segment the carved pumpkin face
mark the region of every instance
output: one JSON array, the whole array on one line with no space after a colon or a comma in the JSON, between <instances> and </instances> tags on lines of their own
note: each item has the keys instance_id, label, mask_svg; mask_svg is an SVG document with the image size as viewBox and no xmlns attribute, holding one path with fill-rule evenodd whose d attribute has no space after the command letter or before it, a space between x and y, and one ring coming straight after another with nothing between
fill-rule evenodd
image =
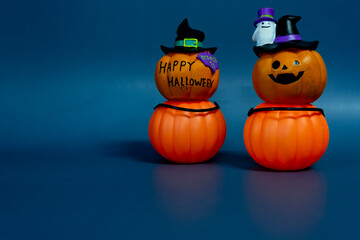
<instances>
[{"instance_id":1,"label":"carved pumpkin face","mask_svg":"<svg viewBox=\"0 0 360 240\"><path fill-rule=\"evenodd\" d=\"M162 57L157 64L155 72L155 81L158 89L165 98L169 100L205 100L210 98L215 92L218 86L219 80L219 68L214 71L211 68L205 65L198 57L199 53L177 53L171 52ZM209 54L213 61L217 61L213 56Z\"/></svg>"},{"instance_id":2,"label":"carved pumpkin face","mask_svg":"<svg viewBox=\"0 0 360 240\"><path fill-rule=\"evenodd\" d=\"M326 68L323 59L316 51L310 50L288 49L274 53L267 53L260 56L253 70L253 84L258 96L266 102L271 103L309 103L313 102L320 97L326 86L327 78Z\"/></svg>"}]
</instances>

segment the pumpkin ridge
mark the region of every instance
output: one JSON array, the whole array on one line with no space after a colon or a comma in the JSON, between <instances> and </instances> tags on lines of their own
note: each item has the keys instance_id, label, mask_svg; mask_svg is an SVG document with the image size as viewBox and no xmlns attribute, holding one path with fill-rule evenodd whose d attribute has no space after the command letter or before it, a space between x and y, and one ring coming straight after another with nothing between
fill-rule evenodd
<instances>
[{"instance_id":1,"label":"pumpkin ridge","mask_svg":"<svg viewBox=\"0 0 360 240\"><path fill-rule=\"evenodd\" d=\"M167 110L166 108L165 113L167 112L172 116L168 118L167 121L172 121L172 124L169 124L173 126L175 121L176 115L176 110L171 109ZM173 143L174 139L174 132L171 132L170 138L169 142ZM168 155L172 155L172 152L168 150L170 150L166 148L166 154ZM163 148L165 149L164 144L169 144L168 142L163 140L162 143ZM169 129L168 129L163 130L167 132L170 133ZM173 146L171 146L171 149L173 151ZM166 124L162 124L163 126Z\"/></svg>"},{"instance_id":2,"label":"pumpkin ridge","mask_svg":"<svg viewBox=\"0 0 360 240\"><path fill-rule=\"evenodd\" d=\"M245 123L244 129L244 133L243 134L245 146L248 150L249 155L253 158L254 155L253 150L251 143L251 139L250 141L251 136L250 131L252 122L255 117L255 115L249 116Z\"/></svg>"},{"instance_id":3,"label":"pumpkin ridge","mask_svg":"<svg viewBox=\"0 0 360 240\"><path fill-rule=\"evenodd\" d=\"M322 80L323 76L321 75L323 75L322 72L320 72L320 76L319 79L321 79L319 82L318 80L317 83L317 89L316 94L319 94L319 97L322 93L323 92L319 92L319 88L320 90L322 86L322 82L324 81L321 81ZM318 67L320 70L321 71L321 65L319 60L314 53L313 51L312 53L313 57L317 60Z\"/></svg>"},{"instance_id":4,"label":"pumpkin ridge","mask_svg":"<svg viewBox=\"0 0 360 240\"><path fill-rule=\"evenodd\" d=\"M215 148L214 146L213 151L211 151L211 159L214 155L214 151L215 153L218 148L220 136L220 131L221 131L218 119L218 115L217 112L213 114L215 114L215 120L217 127L217 138L213 140L215 144L214 143Z\"/></svg>"},{"instance_id":5,"label":"pumpkin ridge","mask_svg":"<svg viewBox=\"0 0 360 240\"><path fill-rule=\"evenodd\" d=\"M218 116L219 115L221 119L221 129L222 133L221 138L223 139L221 143L220 142L218 150L219 149L220 151L220 149L223 145L225 141L226 137L227 130L226 121L224 116L222 112L220 111L222 110L218 110L219 112Z\"/></svg>"},{"instance_id":6,"label":"pumpkin ridge","mask_svg":"<svg viewBox=\"0 0 360 240\"><path fill-rule=\"evenodd\" d=\"M318 151L317 158L320 159L325 152L328 145L328 132L329 134L328 126L326 120L323 116L319 115L317 117L318 125L321 125L322 127L318 129L316 134L318 134L319 135L321 139L320 138L318 149L321 151Z\"/></svg>"},{"instance_id":7,"label":"pumpkin ridge","mask_svg":"<svg viewBox=\"0 0 360 240\"><path fill-rule=\"evenodd\" d=\"M189 160L192 155L192 141L193 143L192 138L191 131L192 127L191 129L193 115L197 113L191 112L189 114L189 145L190 143L189 153L187 157L187 160ZM188 104L186 104L186 107L188 107Z\"/></svg>"},{"instance_id":8,"label":"pumpkin ridge","mask_svg":"<svg viewBox=\"0 0 360 240\"><path fill-rule=\"evenodd\" d=\"M294 170L294 165L296 165L296 161L295 163L296 158L297 142L297 138L295 137L293 137L292 142L292 152L291 150L292 155L290 155L289 160L287 164L289 169ZM288 116L287 117L291 122L291 130L293 134L290 135L295 136L297 136L297 127L296 129L297 123L297 117L302 113L290 112Z\"/></svg>"},{"instance_id":9,"label":"pumpkin ridge","mask_svg":"<svg viewBox=\"0 0 360 240\"><path fill-rule=\"evenodd\" d=\"M318 141L317 140L318 144L318 149L321 151L317 151L317 156L316 154L317 159L320 159L323 153L324 146L325 146L323 142L324 140L324 130L322 129L317 129L316 133L314 133L318 136L318 140L319 140L320 137L320 141ZM321 116L316 116L316 119L314 118L318 123L316 124L318 124L322 122Z\"/></svg>"},{"instance_id":10,"label":"pumpkin ridge","mask_svg":"<svg viewBox=\"0 0 360 240\"><path fill-rule=\"evenodd\" d=\"M203 147L202 152L207 154L208 155L209 155L208 150L207 152L206 146L209 140L208 137L208 133L209 129L211 131L212 129L208 127L206 119L208 113L201 113L201 114L203 118L204 126L203 126L205 129L205 144L203 144ZM203 104L199 103L199 105L201 108ZM204 156L201 157L204 158Z\"/></svg>"},{"instance_id":11,"label":"pumpkin ridge","mask_svg":"<svg viewBox=\"0 0 360 240\"><path fill-rule=\"evenodd\" d=\"M259 133L260 137L259 135L260 139L261 139L261 137L263 134L264 129L263 124L264 126L264 121L266 114L267 113L261 115L264 115L260 122L260 128ZM266 155L262 150L261 152L262 158L261 157L262 161L266 160L265 161L267 160ZM259 143L259 148L262 149L263 149L263 145L264 145L262 141L260 140Z\"/></svg>"},{"instance_id":12,"label":"pumpkin ridge","mask_svg":"<svg viewBox=\"0 0 360 240\"><path fill-rule=\"evenodd\" d=\"M291 169L297 170L296 166L300 166L299 165L301 164L302 159L303 158L299 157L303 155L299 154L300 150L299 145L301 144L301 140L300 142L299 138L301 135L299 128L301 128L301 126L298 122L297 119L295 122L296 126L296 130L297 134L296 141L297 145L296 146L296 153L295 157L296 156L295 160L296 164L292 164L295 165L295 167Z\"/></svg>"},{"instance_id":13,"label":"pumpkin ridge","mask_svg":"<svg viewBox=\"0 0 360 240\"><path fill-rule=\"evenodd\" d=\"M298 138L299 134L298 132L298 128L299 122L298 124L296 113L294 117L295 118L294 125L296 126L294 126L296 134L295 141L295 154L294 159L290 162L290 166L289 168L293 170L295 170L297 165L300 163L298 163L300 159L298 154L299 150L298 143L299 142ZM294 166L295 164L295 168Z\"/></svg>"},{"instance_id":14,"label":"pumpkin ridge","mask_svg":"<svg viewBox=\"0 0 360 240\"><path fill-rule=\"evenodd\" d=\"M159 126L159 120L156 121L156 117L160 113L155 111L152 116L150 121L149 128L149 132L150 140L156 150L160 140L157 138L158 134L154 134L156 133L154 132L159 130L158 124ZM156 125L158 126L155 126Z\"/></svg>"},{"instance_id":15,"label":"pumpkin ridge","mask_svg":"<svg viewBox=\"0 0 360 240\"><path fill-rule=\"evenodd\" d=\"M262 155L263 153L262 161L269 161L268 157L266 156L268 155L267 152L263 151L266 149L264 147L267 143L266 139L263 137L267 128L267 122L265 120L268 113L266 112L263 113L264 117L261 119L260 132L259 130L260 136L259 140L260 139L259 143L260 147L258 148L262 149Z\"/></svg>"},{"instance_id":16,"label":"pumpkin ridge","mask_svg":"<svg viewBox=\"0 0 360 240\"><path fill-rule=\"evenodd\" d=\"M324 116L322 119L321 117L322 122L322 126L326 129L323 129L324 138L323 139L324 143L323 141L324 146L323 151L321 157L326 151L327 147L329 143L330 134L328 125Z\"/></svg>"},{"instance_id":17,"label":"pumpkin ridge","mask_svg":"<svg viewBox=\"0 0 360 240\"><path fill-rule=\"evenodd\" d=\"M207 141L205 145L205 149L209 159L211 159L213 156L214 149L216 149L217 145L217 139L214 139L213 135L215 130L218 134L220 128L219 127L217 120L217 111L213 111L215 112L208 113L204 113L205 117L205 121L207 132ZM214 123L210 124L209 124L208 120L211 118L212 118ZM216 147L211 148L208 148L208 145L211 145L210 144ZM215 143L216 145L213 144Z\"/></svg>"},{"instance_id":18,"label":"pumpkin ridge","mask_svg":"<svg viewBox=\"0 0 360 240\"><path fill-rule=\"evenodd\" d=\"M304 152L304 149L300 149L298 145L297 146L295 163L293 164L291 169L294 170L304 169L304 165L307 165L308 158L309 160L311 156L308 152L312 153L312 149L311 151ZM309 120L308 111L303 112L305 113L299 113L296 117L297 121L295 121L297 125L296 132L297 130L297 134L296 141L298 142L302 142L298 139L302 136L303 136L304 132L308 132L307 130L300 132L299 129L303 128L307 129L309 124L308 123ZM301 119L305 121L301 124L297 122L301 120ZM313 145L312 142L306 142L310 145ZM308 134L306 133L304 134L309 138ZM312 139L312 136L309 137ZM301 154L300 150L302 150Z\"/></svg>"},{"instance_id":19,"label":"pumpkin ridge","mask_svg":"<svg viewBox=\"0 0 360 240\"><path fill-rule=\"evenodd\" d=\"M322 139L321 144L321 151L319 153L319 158L321 158L321 156L325 153L327 146L326 142L325 144L326 138L326 130L324 128L322 129L321 130ZM318 119L322 122L323 122L322 119Z\"/></svg>"},{"instance_id":20,"label":"pumpkin ridge","mask_svg":"<svg viewBox=\"0 0 360 240\"><path fill-rule=\"evenodd\" d=\"M253 134L256 138L258 142L260 138L261 140L262 129L263 119L266 117L267 113L262 113L264 114L261 114L254 119L254 123L259 122L260 122L260 128L257 134L252 133L252 136ZM262 163L266 161L263 151L254 151L255 155ZM257 148L258 148L262 150L263 149L259 146L263 146L261 144L261 142ZM260 156L257 156L256 152L258 152L258 155ZM255 130L254 127L253 130Z\"/></svg>"},{"instance_id":21,"label":"pumpkin ridge","mask_svg":"<svg viewBox=\"0 0 360 240\"><path fill-rule=\"evenodd\" d=\"M320 160L321 157L326 149L327 145L324 145L324 128L316 128L314 127L315 130L313 134L317 136L317 144L316 161ZM316 122L316 125L322 125L323 123L322 118L324 117L321 115L314 115L312 123L312 125L315 126L314 122Z\"/></svg>"},{"instance_id":22,"label":"pumpkin ridge","mask_svg":"<svg viewBox=\"0 0 360 240\"><path fill-rule=\"evenodd\" d=\"M210 117L212 116L208 113L205 113L204 115L205 121L205 125L208 133L209 130L214 130L210 127L209 129L208 125L209 126L208 120L209 122L209 117ZM208 138L205 145L205 149L204 151L208 153L208 156L210 151L211 153L211 148L210 148L207 146L212 143L210 142L214 139L210 139L211 133L208 137Z\"/></svg>"},{"instance_id":23,"label":"pumpkin ridge","mask_svg":"<svg viewBox=\"0 0 360 240\"><path fill-rule=\"evenodd\" d=\"M221 126L223 126L223 124L220 124L219 118L221 117L222 118L220 114L220 110L219 109L213 114L215 114L215 118L217 126L218 126L217 130L218 136L215 140L215 147L211 155L213 155L214 156L217 151L219 151L223 143L220 142L220 138L222 137L222 131ZM220 120L223 121L223 119Z\"/></svg>"},{"instance_id":24,"label":"pumpkin ridge","mask_svg":"<svg viewBox=\"0 0 360 240\"><path fill-rule=\"evenodd\" d=\"M279 124L280 124L279 121L281 120L280 115L281 115L281 111L278 111L277 118L277 136L275 137L276 147L275 146L276 152L276 156L278 157L276 157L274 162L272 163L276 166L280 166L282 165L280 161L279 144L279 140L278 138L280 129Z\"/></svg>"},{"instance_id":25,"label":"pumpkin ridge","mask_svg":"<svg viewBox=\"0 0 360 240\"><path fill-rule=\"evenodd\" d=\"M327 81L327 72L325 63L323 59L319 53L315 51L313 51L313 54L318 61L320 66L321 75L320 78L322 79L321 82L321 88L318 90L320 90L318 94L319 94L319 97L322 94L326 87Z\"/></svg>"},{"instance_id":26,"label":"pumpkin ridge","mask_svg":"<svg viewBox=\"0 0 360 240\"><path fill-rule=\"evenodd\" d=\"M195 156L196 158L193 158L192 161L197 158L197 159L200 159L202 157L200 153L199 155L199 152L203 152L204 148L203 150L203 145L201 151L198 151L196 155ZM195 113L193 117L195 118L202 117L203 117L202 114L203 113ZM201 108L200 104L196 102L196 103L191 104L198 109ZM201 122L200 120L200 124L201 126ZM193 133L196 132L195 130ZM194 137L194 134L193 135Z\"/></svg>"},{"instance_id":27,"label":"pumpkin ridge","mask_svg":"<svg viewBox=\"0 0 360 240\"><path fill-rule=\"evenodd\" d=\"M161 153L164 158L168 159L168 155L162 145L162 141L160 137L160 135L161 127L160 127L162 124L165 112L165 109L160 108L159 110L161 114L161 116L159 120L159 128L157 130L160 132L156 134L158 136L159 140L159 144L158 148L159 148Z\"/></svg>"},{"instance_id":28,"label":"pumpkin ridge","mask_svg":"<svg viewBox=\"0 0 360 240\"><path fill-rule=\"evenodd\" d=\"M253 145L253 139L255 134L253 132L253 126L256 119L256 115L255 114L252 118L252 121L250 122L249 131L249 137L248 135L249 141L249 146L251 149L254 156L253 158L255 159L259 159L256 156L255 151Z\"/></svg>"},{"instance_id":29,"label":"pumpkin ridge","mask_svg":"<svg viewBox=\"0 0 360 240\"><path fill-rule=\"evenodd\" d=\"M173 160L177 162L180 154L179 155L176 151L175 145L176 146L175 142L177 138L175 135L176 125L176 120L178 116L177 117L178 113L176 111L175 109L173 115L174 117L172 129L172 137L173 135L172 140L173 144L172 145L172 150L174 154L171 155L174 155L174 159Z\"/></svg>"},{"instance_id":30,"label":"pumpkin ridge","mask_svg":"<svg viewBox=\"0 0 360 240\"><path fill-rule=\"evenodd\" d=\"M311 139L312 140L311 144L311 148L309 157L306 160L308 161L304 161L303 164L302 166L301 164L301 169L303 169L307 167L308 166L312 165L312 163L311 159L315 158L313 157L315 144L314 141L314 135L318 134L317 133L316 129L314 127L313 121L315 120L314 117L317 118L317 115L312 116L311 113L312 112L307 112L308 115L307 118L308 119L307 124L311 127L311 131L310 131L312 136ZM317 156L316 157L317 159Z\"/></svg>"}]
</instances>

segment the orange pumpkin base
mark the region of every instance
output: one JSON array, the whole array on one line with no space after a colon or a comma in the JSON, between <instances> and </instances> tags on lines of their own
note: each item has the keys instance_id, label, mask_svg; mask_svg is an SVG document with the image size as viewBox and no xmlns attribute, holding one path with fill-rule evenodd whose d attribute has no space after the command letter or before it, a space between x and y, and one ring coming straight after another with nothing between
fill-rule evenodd
<instances>
[{"instance_id":1,"label":"orange pumpkin base","mask_svg":"<svg viewBox=\"0 0 360 240\"><path fill-rule=\"evenodd\" d=\"M219 151L225 140L226 132L226 123L223 114L219 109L207 112L193 112L173 109L161 106L153 112L149 125L149 135L151 143L157 152L169 161L180 163L198 163L206 161L210 159ZM194 109L206 109L216 107L211 101L167 101L163 103L178 107Z\"/></svg>"},{"instance_id":2,"label":"orange pumpkin base","mask_svg":"<svg viewBox=\"0 0 360 240\"><path fill-rule=\"evenodd\" d=\"M319 111L282 111L276 110L274 111L268 111L256 112L247 118L244 129L244 140L246 148L251 157L259 164L270 169L288 171L292 171L304 169L312 165L319 160L324 153L327 147L329 139L329 131L327 123L324 116ZM263 103L254 108L282 107L315 108L312 104L296 105Z\"/></svg>"}]
</instances>

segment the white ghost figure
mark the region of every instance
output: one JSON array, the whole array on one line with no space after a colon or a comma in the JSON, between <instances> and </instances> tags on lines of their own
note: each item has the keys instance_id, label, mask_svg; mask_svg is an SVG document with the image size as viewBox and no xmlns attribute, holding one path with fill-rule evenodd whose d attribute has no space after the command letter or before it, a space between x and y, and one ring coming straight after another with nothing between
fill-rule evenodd
<instances>
[{"instance_id":1,"label":"white ghost figure","mask_svg":"<svg viewBox=\"0 0 360 240\"><path fill-rule=\"evenodd\" d=\"M274 41L276 34L276 23L272 21L262 21L257 24L256 29L252 37L252 39L255 43L256 41L256 46L261 46L267 44L272 44Z\"/></svg>"}]
</instances>

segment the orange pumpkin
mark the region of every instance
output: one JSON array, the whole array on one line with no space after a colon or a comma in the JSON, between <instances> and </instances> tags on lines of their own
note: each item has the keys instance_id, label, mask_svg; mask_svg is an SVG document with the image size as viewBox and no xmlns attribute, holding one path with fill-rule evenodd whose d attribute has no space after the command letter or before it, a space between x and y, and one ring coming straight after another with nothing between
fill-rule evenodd
<instances>
[{"instance_id":1,"label":"orange pumpkin","mask_svg":"<svg viewBox=\"0 0 360 240\"><path fill-rule=\"evenodd\" d=\"M301 104L312 103L321 96L325 88L327 80L327 76L325 64L321 56L314 50L288 49L273 53L265 53L260 55L260 57L254 66L252 78L254 87L258 96L266 102L271 103L280 103Z\"/></svg>"},{"instance_id":2,"label":"orange pumpkin","mask_svg":"<svg viewBox=\"0 0 360 240\"><path fill-rule=\"evenodd\" d=\"M318 161L324 153L327 147L329 139L329 131L327 123L323 115L318 111L291 111L275 110L273 111L264 111L256 112L247 118L244 129L244 140L246 148L249 153L254 160L261 165L267 168L278 170L298 170L306 168ZM310 104L295 105L275 104L263 103L254 108L285 107L316 108Z\"/></svg>"},{"instance_id":3,"label":"orange pumpkin","mask_svg":"<svg viewBox=\"0 0 360 240\"><path fill-rule=\"evenodd\" d=\"M224 142L226 134L226 125L224 117L220 110L216 109L211 111L199 112L193 112L173 109L168 107L160 106L154 112L150 120L149 127L149 134L150 140L153 146L158 153L168 160L179 163L197 163L206 161L212 158L220 149ZM171 101L167 101L162 104L166 104L177 107L191 109L208 109L216 107L211 101L191 101L185 102Z\"/></svg>"},{"instance_id":4,"label":"orange pumpkin","mask_svg":"<svg viewBox=\"0 0 360 240\"><path fill-rule=\"evenodd\" d=\"M205 66L203 62L197 58L198 53L180 53L170 52L162 57L157 64L155 72L155 80L157 88L164 97L169 100L207 100L214 94L218 86L219 80L219 68L213 73L209 67Z\"/></svg>"}]
</instances>

